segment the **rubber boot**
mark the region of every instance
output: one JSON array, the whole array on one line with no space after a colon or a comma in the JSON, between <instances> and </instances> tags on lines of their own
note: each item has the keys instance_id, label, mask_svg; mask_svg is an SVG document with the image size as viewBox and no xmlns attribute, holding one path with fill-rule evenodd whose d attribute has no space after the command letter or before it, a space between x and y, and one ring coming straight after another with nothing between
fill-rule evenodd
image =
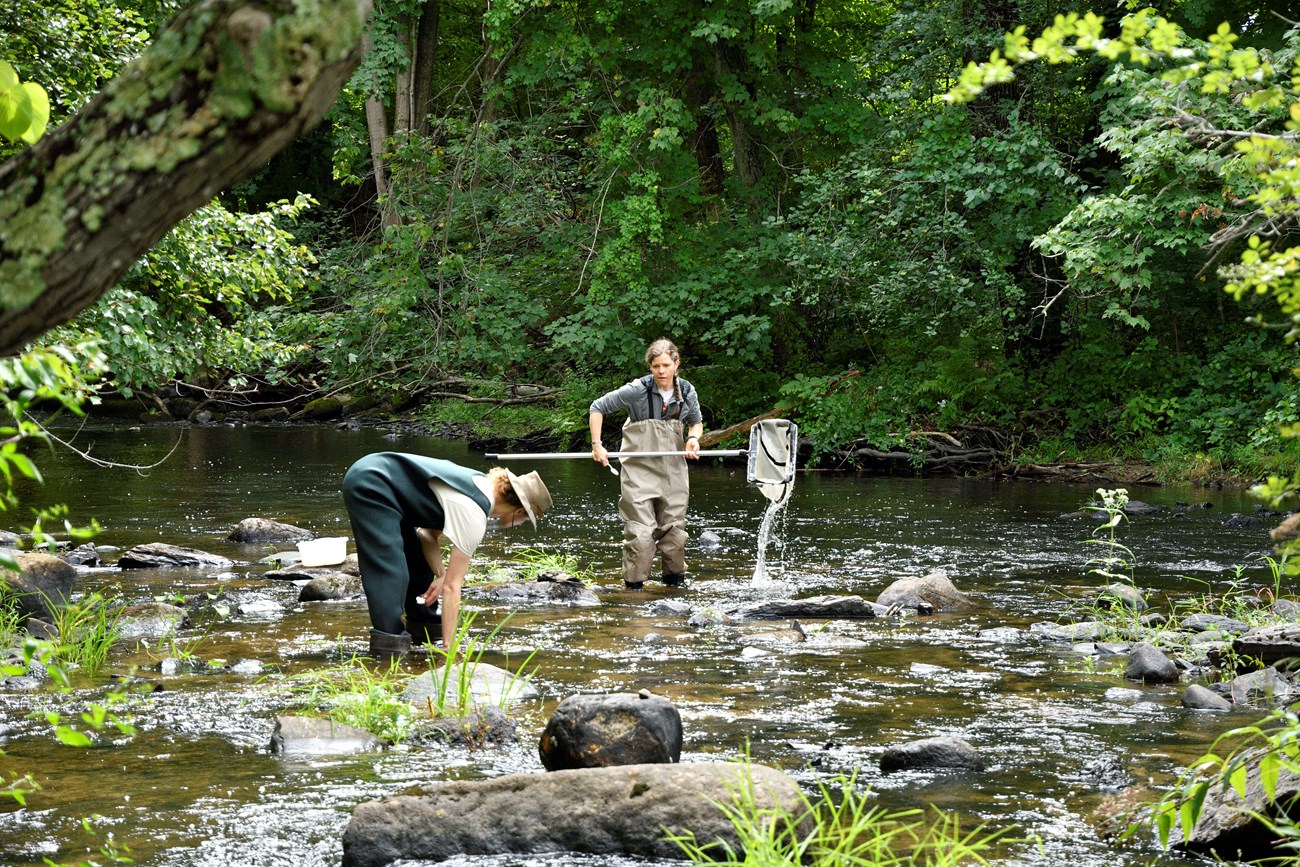
<instances>
[{"instance_id":1,"label":"rubber boot","mask_svg":"<svg viewBox=\"0 0 1300 867\"><path fill-rule=\"evenodd\" d=\"M392 634L371 628L369 639L369 655L376 660L382 662L390 662L398 660L411 651L412 639L410 633Z\"/></svg>"},{"instance_id":2,"label":"rubber boot","mask_svg":"<svg viewBox=\"0 0 1300 867\"><path fill-rule=\"evenodd\" d=\"M421 648L428 644L440 646L442 636L441 619L425 620L407 623L411 639L412 647Z\"/></svg>"},{"instance_id":3,"label":"rubber boot","mask_svg":"<svg viewBox=\"0 0 1300 867\"><path fill-rule=\"evenodd\" d=\"M683 573L665 573L661 575L664 585L670 587L679 587L683 585L687 576Z\"/></svg>"}]
</instances>

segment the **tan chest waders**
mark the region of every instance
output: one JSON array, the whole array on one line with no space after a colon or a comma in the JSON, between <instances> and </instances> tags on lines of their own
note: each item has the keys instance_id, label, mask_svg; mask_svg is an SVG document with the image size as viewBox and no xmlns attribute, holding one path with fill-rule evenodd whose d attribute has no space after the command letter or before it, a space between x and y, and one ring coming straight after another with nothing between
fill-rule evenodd
<instances>
[{"instance_id":1,"label":"tan chest waders","mask_svg":"<svg viewBox=\"0 0 1300 867\"><path fill-rule=\"evenodd\" d=\"M662 572L667 584L681 583L686 573L685 548L686 539L685 520L689 494L689 477L685 458L680 456L662 457L628 457L621 461L621 480L620 513L624 521L623 578L628 584L640 584L649 577L656 549L660 552ZM678 419L649 419L624 424L621 448L622 452L679 451L683 448L683 425Z\"/></svg>"}]
</instances>

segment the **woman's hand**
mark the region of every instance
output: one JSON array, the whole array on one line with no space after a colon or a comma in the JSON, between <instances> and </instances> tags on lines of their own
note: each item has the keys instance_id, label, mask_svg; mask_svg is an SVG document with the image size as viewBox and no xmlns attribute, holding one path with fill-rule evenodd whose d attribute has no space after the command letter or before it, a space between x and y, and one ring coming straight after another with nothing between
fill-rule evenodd
<instances>
[{"instance_id":1,"label":"woman's hand","mask_svg":"<svg viewBox=\"0 0 1300 867\"><path fill-rule=\"evenodd\" d=\"M609 459L607 450L600 441L593 443L592 452L593 460L608 468L609 465Z\"/></svg>"},{"instance_id":2,"label":"woman's hand","mask_svg":"<svg viewBox=\"0 0 1300 867\"><path fill-rule=\"evenodd\" d=\"M417 597L416 601L426 607L431 608L437 604L442 594L443 588L445 581L445 576L438 576L429 586L421 596Z\"/></svg>"}]
</instances>

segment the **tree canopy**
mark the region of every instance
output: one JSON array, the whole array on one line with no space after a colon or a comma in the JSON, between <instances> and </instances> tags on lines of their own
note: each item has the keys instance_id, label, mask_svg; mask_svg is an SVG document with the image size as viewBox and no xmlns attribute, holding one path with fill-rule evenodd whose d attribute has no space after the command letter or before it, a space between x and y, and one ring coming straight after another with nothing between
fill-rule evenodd
<instances>
[{"instance_id":1,"label":"tree canopy","mask_svg":"<svg viewBox=\"0 0 1300 867\"><path fill-rule=\"evenodd\" d=\"M567 396L548 424L577 431L589 395L637 372L645 342L663 335L677 340L715 428L781 405L823 449L865 442L907 453L921 431L994 431L1038 455L1112 448L1157 460L1292 460L1277 424L1298 415L1294 349L1251 323L1278 310L1253 290L1291 230L1259 195L1264 164L1251 161L1230 136L1206 134L1195 122L1287 138L1285 110L1215 95L1128 55L1076 51L1071 63L1021 65L1013 77L994 61L979 99L958 105L943 99L975 61L1032 50L1026 36L1065 27L1047 2L868 4L848 0L692 3L379 0L363 29L355 4L297 3L236 69L308 79L280 56L333 58L332 79L350 70L352 39L369 49L335 100L323 84L312 112L329 110L320 129L265 102L257 135L285 134L266 149L221 131L246 158L219 174L203 152L176 162L207 182L178 185L172 172L145 172L69 225L61 276L78 275L74 300L43 290L49 277L30 266L10 282L0 326L8 352L40 333L14 322L73 313L118 280L114 296L63 336L98 333L112 343L120 386L134 390L201 376L209 383L258 376L367 393L398 405L425 394L504 395L511 383L546 383ZM193 5L87 107L0 169L0 180L72 176L54 157L88 152L121 123L105 111L180 48L188 63L168 70L182 83L224 82L223 57L240 55L235 1ZM1244 0L1211 3L1172 3L1124 19L1077 16L1093 44L1120 44L1140 21L1163 21L1148 34L1247 79L1229 60L1245 47L1276 71L1293 68L1296 30ZM233 99L177 114L181 100L132 128L132 151L144 130L165 153L210 112L243 104ZM53 237L25 228L4 232L0 269L40 260ZM308 256L236 239L258 214L275 214ZM179 229L163 258L126 271L180 217L215 197L234 223L207 211ZM142 219L128 255L107 256L91 243ZM299 56L271 35L297 29L328 46ZM166 353L178 334L186 345L243 350ZM317 203L283 223L300 192ZM183 188L186 206L154 215ZM20 292L53 304L20 308Z\"/></svg>"}]
</instances>

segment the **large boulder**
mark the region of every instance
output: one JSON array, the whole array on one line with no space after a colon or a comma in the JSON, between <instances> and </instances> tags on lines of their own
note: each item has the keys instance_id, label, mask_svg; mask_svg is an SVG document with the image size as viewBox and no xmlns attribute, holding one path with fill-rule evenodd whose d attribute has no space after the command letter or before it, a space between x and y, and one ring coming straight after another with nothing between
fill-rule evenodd
<instances>
[{"instance_id":1,"label":"large boulder","mask_svg":"<svg viewBox=\"0 0 1300 867\"><path fill-rule=\"evenodd\" d=\"M13 555L21 571L16 573L0 570L0 580L9 585L16 601L16 612L22 622L32 617L44 620L53 620L55 611L63 608L70 597L76 580L77 569L57 556L40 552L20 552Z\"/></svg>"},{"instance_id":2,"label":"large boulder","mask_svg":"<svg viewBox=\"0 0 1300 867\"><path fill-rule=\"evenodd\" d=\"M568 770L539 774L516 774L476 781L453 781L422 786L416 792L361 804L354 811L343 838L343 867L380 867L399 861L443 861L453 858L502 855L536 855L564 852L679 860L686 856L668 836L692 833L699 845L727 844L741 861L745 854L733 824L717 804L733 804L740 791L761 810L783 810L798 815L804 802L797 783L777 770L763 766L726 763L640 765Z\"/></svg>"},{"instance_id":3,"label":"large boulder","mask_svg":"<svg viewBox=\"0 0 1300 867\"><path fill-rule=\"evenodd\" d=\"M1256 752L1244 757L1246 772L1245 798L1241 797L1231 785L1224 785L1222 780L1212 784L1204 799L1200 813L1191 833L1184 837L1177 823L1171 832L1171 844L1174 848L1213 856L1226 861L1256 861L1268 858L1285 858L1285 851L1278 847L1277 835L1270 831L1257 816L1279 816L1284 810L1280 805L1289 804L1300 792L1300 776L1283 767L1278 774L1274 798L1270 799L1262 785L1260 769L1263 752Z\"/></svg>"},{"instance_id":4,"label":"large boulder","mask_svg":"<svg viewBox=\"0 0 1300 867\"><path fill-rule=\"evenodd\" d=\"M1256 659L1264 666L1269 666L1284 660L1300 657L1300 623L1285 623L1254 628L1237 637L1233 642L1232 647L1234 658L1238 660L1247 659Z\"/></svg>"},{"instance_id":5,"label":"large boulder","mask_svg":"<svg viewBox=\"0 0 1300 867\"><path fill-rule=\"evenodd\" d=\"M539 742L539 754L544 766L551 771L569 769L679 762L683 739L683 729L679 712L669 700L643 690L640 694L580 695L568 697L557 707L547 724Z\"/></svg>"},{"instance_id":6,"label":"large boulder","mask_svg":"<svg viewBox=\"0 0 1300 867\"><path fill-rule=\"evenodd\" d=\"M922 576L898 579L883 591L876 601L883 607L915 610L921 613L948 612L972 607L971 600L959 591L944 572L935 572Z\"/></svg>"}]
</instances>

